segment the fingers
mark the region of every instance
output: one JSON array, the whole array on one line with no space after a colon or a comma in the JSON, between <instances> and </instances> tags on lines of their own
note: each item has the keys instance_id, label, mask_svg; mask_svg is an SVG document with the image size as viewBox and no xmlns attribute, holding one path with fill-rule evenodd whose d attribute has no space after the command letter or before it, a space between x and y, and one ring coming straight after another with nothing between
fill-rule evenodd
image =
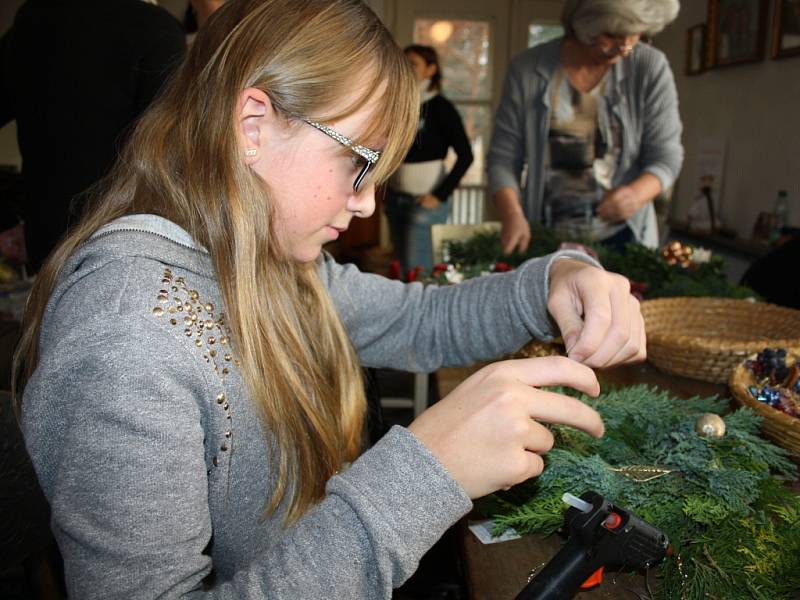
<instances>
[{"instance_id":1,"label":"fingers","mask_svg":"<svg viewBox=\"0 0 800 600\"><path fill-rule=\"evenodd\" d=\"M524 449L530 452L538 454L545 454L551 450L555 441L552 432L536 421L530 420L528 422L530 430Z\"/></svg>"},{"instance_id":2,"label":"fingers","mask_svg":"<svg viewBox=\"0 0 800 600\"><path fill-rule=\"evenodd\" d=\"M548 310L558 326L569 357L579 362L583 359L585 355L575 355L575 346L580 336L584 326L583 314L584 310L581 292L575 287L575 280L581 270L589 268L587 264L571 259L561 259L554 262L550 268L550 289L548 301Z\"/></svg>"},{"instance_id":3,"label":"fingers","mask_svg":"<svg viewBox=\"0 0 800 600\"><path fill-rule=\"evenodd\" d=\"M518 248L520 253L526 252L529 246L531 240L531 236L530 229L526 227L523 231L518 243Z\"/></svg>"},{"instance_id":4,"label":"fingers","mask_svg":"<svg viewBox=\"0 0 800 600\"><path fill-rule=\"evenodd\" d=\"M608 210L609 202L609 197L607 193L606 195L596 207L596 212L597 216L603 219L606 219Z\"/></svg>"},{"instance_id":5,"label":"fingers","mask_svg":"<svg viewBox=\"0 0 800 600\"><path fill-rule=\"evenodd\" d=\"M514 219L507 224L504 223L501 233L501 245L503 254L509 254L516 249L520 252L525 252L529 245L531 238L530 226L525 218L520 216Z\"/></svg>"},{"instance_id":6,"label":"fingers","mask_svg":"<svg viewBox=\"0 0 800 600\"><path fill-rule=\"evenodd\" d=\"M484 368L478 372L490 376L495 374L511 377L527 386L536 387L567 386L592 396L597 396L600 391L598 380L593 370L570 359L560 356L518 359L499 362Z\"/></svg>"},{"instance_id":7,"label":"fingers","mask_svg":"<svg viewBox=\"0 0 800 600\"><path fill-rule=\"evenodd\" d=\"M536 453L532 452L526 452L524 458L527 463L527 467L524 473L518 479L515 483L520 483L534 477L540 476L544 469L544 462L542 457Z\"/></svg>"},{"instance_id":8,"label":"fingers","mask_svg":"<svg viewBox=\"0 0 800 600\"><path fill-rule=\"evenodd\" d=\"M641 204L636 195L627 185L608 192L597 208L597 216L605 220L612 222L618 222L623 221L629 218L641 208Z\"/></svg>"},{"instance_id":9,"label":"fingers","mask_svg":"<svg viewBox=\"0 0 800 600\"><path fill-rule=\"evenodd\" d=\"M524 253L528 248L531 238L531 233L530 226L526 219L522 218L517 222L518 236L517 247L520 253Z\"/></svg>"},{"instance_id":10,"label":"fingers","mask_svg":"<svg viewBox=\"0 0 800 600\"><path fill-rule=\"evenodd\" d=\"M554 386L566 386L595 397L601 392L594 370L565 357L553 356L551 357L519 359L495 363L484 368L470 378L482 378L486 381L477 381L478 386L485 389L489 388L488 382L515 380L521 385L506 391L504 395L511 403L522 403L527 416L538 421L553 424L564 424L586 432L597 437L603 436L604 428L601 418L593 409L578 400L565 395L535 388ZM536 450L534 445L527 449Z\"/></svg>"},{"instance_id":11,"label":"fingers","mask_svg":"<svg viewBox=\"0 0 800 600\"><path fill-rule=\"evenodd\" d=\"M502 251L503 254L510 254L513 250L517 243L516 238L511 236L504 233L501 237L501 241Z\"/></svg>"},{"instance_id":12,"label":"fingers","mask_svg":"<svg viewBox=\"0 0 800 600\"><path fill-rule=\"evenodd\" d=\"M431 194L424 194L416 197L416 203L424 208L429 209L437 208L440 203L439 199L435 196Z\"/></svg>"},{"instance_id":13,"label":"fingers","mask_svg":"<svg viewBox=\"0 0 800 600\"><path fill-rule=\"evenodd\" d=\"M632 315L631 310L629 281L618 281L604 294L588 294L583 298L585 311L583 328L574 348L575 355L583 357L582 362L593 367L604 367L619 350L627 346L630 340L632 316L639 318L638 314ZM638 334L634 342L638 344Z\"/></svg>"},{"instance_id":14,"label":"fingers","mask_svg":"<svg viewBox=\"0 0 800 600\"><path fill-rule=\"evenodd\" d=\"M601 417L595 410L579 400L569 396L543 390L535 390L535 396L529 397L528 402L529 413L531 418L544 423L566 425L583 431L595 437L602 437L604 430L604 425Z\"/></svg>"},{"instance_id":15,"label":"fingers","mask_svg":"<svg viewBox=\"0 0 800 600\"><path fill-rule=\"evenodd\" d=\"M554 442L552 433L542 424L565 424L599 437L605 431L600 417L593 409L578 400L553 392L541 390L537 386L564 385L595 395L599 392L599 386L592 370L564 357L548 357L505 361L485 367L468 378L444 398L417 417L408 428L434 455L471 498L476 498L501 488L510 486L540 474L543 468L541 455L550 450Z\"/></svg>"},{"instance_id":16,"label":"fingers","mask_svg":"<svg viewBox=\"0 0 800 600\"><path fill-rule=\"evenodd\" d=\"M611 221L612 222L620 220L621 206L624 202L625 198L621 188L617 188L608 192L601 202L597 207L597 216L607 221Z\"/></svg>"},{"instance_id":17,"label":"fingers","mask_svg":"<svg viewBox=\"0 0 800 600\"><path fill-rule=\"evenodd\" d=\"M631 305L630 334L627 343L623 345L615 355L608 361L608 365L643 361L646 357L646 338L644 322L640 312L640 303L632 294L629 301Z\"/></svg>"},{"instance_id":18,"label":"fingers","mask_svg":"<svg viewBox=\"0 0 800 600\"><path fill-rule=\"evenodd\" d=\"M551 296L548 302L548 310L558 326L568 356L579 363L584 357L576 354L575 347L583 328L583 310L579 297L569 294L567 289L555 290L551 289Z\"/></svg>"},{"instance_id":19,"label":"fingers","mask_svg":"<svg viewBox=\"0 0 800 600\"><path fill-rule=\"evenodd\" d=\"M597 212L597 216L607 222L614 223L624 221L626 212L622 206L618 203L613 203L608 202L603 206L598 206Z\"/></svg>"},{"instance_id":20,"label":"fingers","mask_svg":"<svg viewBox=\"0 0 800 600\"><path fill-rule=\"evenodd\" d=\"M570 358L595 368L641 359L645 357L644 336L644 326L638 302L630 293L630 283L627 278L569 261L557 261L551 268L551 289L547 307L560 329Z\"/></svg>"},{"instance_id":21,"label":"fingers","mask_svg":"<svg viewBox=\"0 0 800 600\"><path fill-rule=\"evenodd\" d=\"M501 236L502 253L506 254L510 254L516 249L522 252L526 251L530 241L530 233L521 228L514 228Z\"/></svg>"},{"instance_id":22,"label":"fingers","mask_svg":"<svg viewBox=\"0 0 800 600\"><path fill-rule=\"evenodd\" d=\"M544 469L544 462L542 457L538 453L527 451L522 451L515 455L509 461L508 470L508 474L505 481L501 484L500 489L507 490L516 485L534 477L540 476Z\"/></svg>"},{"instance_id":23,"label":"fingers","mask_svg":"<svg viewBox=\"0 0 800 600\"><path fill-rule=\"evenodd\" d=\"M496 363L479 372L489 379L511 377L522 385L511 392L512 402L521 402L529 418L552 424L564 424L586 432L596 437L602 436L604 431L602 420L596 411L577 399L553 392L537 389L541 386L567 386L592 396L598 396L600 389L595 373L589 368L565 357L554 357L519 359ZM531 444L527 449L537 451L537 446Z\"/></svg>"}]
</instances>

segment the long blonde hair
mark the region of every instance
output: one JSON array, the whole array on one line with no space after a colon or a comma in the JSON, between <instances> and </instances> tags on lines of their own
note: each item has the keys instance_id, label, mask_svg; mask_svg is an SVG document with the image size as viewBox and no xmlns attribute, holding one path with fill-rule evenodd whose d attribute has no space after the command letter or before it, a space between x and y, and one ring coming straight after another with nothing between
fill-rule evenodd
<instances>
[{"instance_id":1,"label":"long blonde hair","mask_svg":"<svg viewBox=\"0 0 800 600\"><path fill-rule=\"evenodd\" d=\"M244 378L277 447L278 481L264 511L269 515L288 499L287 520L292 522L323 497L326 480L360 452L365 406L363 383L354 350L314 265L297 264L284 256L275 234L272 204L265 184L244 164L238 136L238 95L249 86L263 90L288 121L296 114L326 123L357 111L384 82L387 87L358 143L380 136L388 141L373 172L377 183L385 180L402 161L416 131L418 106L416 85L405 57L375 14L359 0L232 0L214 14L197 37L190 52L174 78L137 125L121 157L107 181L96 191L97 201L56 249L38 275L26 312L21 340L15 355L14 394L20 408L20 393L38 363L38 342L45 306L66 259L102 225L126 214L156 213L183 227L210 253L225 306L226 318ZM343 107L341 101L360 89L363 93Z\"/></svg>"}]
</instances>

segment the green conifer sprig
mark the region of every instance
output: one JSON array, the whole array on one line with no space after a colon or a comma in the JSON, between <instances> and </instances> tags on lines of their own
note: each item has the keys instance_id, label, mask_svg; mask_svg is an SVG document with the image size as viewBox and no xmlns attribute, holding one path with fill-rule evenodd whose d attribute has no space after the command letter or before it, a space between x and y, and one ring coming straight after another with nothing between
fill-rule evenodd
<instances>
[{"instance_id":1,"label":"green conifer sprig","mask_svg":"<svg viewBox=\"0 0 800 600\"><path fill-rule=\"evenodd\" d=\"M598 253L600 261L607 270L623 274L634 282L646 284L645 299L680 296L701 296L742 298L754 296L753 291L748 288L731 284L727 279L722 258L714 255L709 262L695 265L689 268L667 265L658 251L636 244L629 244L623 253L589 242L584 242L585 246L591 247ZM498 232L479 232L467 240L455 240L447 242L447 253L451 264L457 265L466 278L476 277L491 270L496 261L502 261L514 268L529 258L541 256L557 251L562 241L552 229L536 226L532 230L531 242L526 252L503 255L501 251L500 236ZM447 283L443 280L436 283Z\"/></svg>"},{"instance_id":2,"label":"green conifer sprig","mask_svg":"<svg viewBox=\"0 0 800 600\"><path fill-rule=\"evenodd\" d=\"M664 600L722 598L728 600L787 599L800 588L800 498L784 485L786 480L795 478L797 469L786 451L757 436L759 417L744 408L725 416L726 433L722 438L702 437L694 432L694 419L706 412L721 414L728 402L715 398L674 399L663 391L641 385L611 391L596 399L578 396L601 413L606 425L606 435L598 440L567 427L553 426L557 446L545 456L546 468L540 477L478 502L477 507L495 520L498 533L509 526L521 533L551 534L561 528L565 506L560 497L565 491L578 495L590 489L634 512L666 533L676 553L661 565L655 595ZM611 469L633 464L664 467L675 471L642 484Z\"/></svg>"}]
</instances>

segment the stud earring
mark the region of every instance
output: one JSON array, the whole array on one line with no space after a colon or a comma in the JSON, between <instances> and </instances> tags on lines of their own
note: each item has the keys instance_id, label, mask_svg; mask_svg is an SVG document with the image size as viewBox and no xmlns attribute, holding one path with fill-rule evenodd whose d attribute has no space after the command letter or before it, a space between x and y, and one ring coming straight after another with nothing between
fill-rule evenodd
<instances>
[{"instance_id":1,"label":"stud earring","mask_svg":"<svg viewBox=\"0 0 800 600\"><path fill-rule=\"evenodd\" d=\"M248 149L245 151L245 155L249 157L252 157L257 155L257 149L254 149L250 148L252 149Z\"/></svg>"}]
</instances>

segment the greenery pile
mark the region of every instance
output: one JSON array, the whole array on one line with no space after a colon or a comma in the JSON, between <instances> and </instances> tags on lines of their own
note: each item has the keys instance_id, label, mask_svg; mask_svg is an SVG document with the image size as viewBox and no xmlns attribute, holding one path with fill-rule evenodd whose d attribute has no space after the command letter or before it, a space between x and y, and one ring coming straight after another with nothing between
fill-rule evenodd
<instances>
[{"instance_id":1,"label":"greenery pile","mask_svg":"<svg viewBox=\"0 0 800 600\"><path fill-rule=\"evenodd\" d=\"M754 296L753 290L730 283L725 276L723 258L714 255L707 263L694 263L687 267L669 265L658 251L636 244L628 244L624 251L615 251L596 244L584 243L583 245L594 250L605 269L625 275L645 299L680 296L744 298ZM465 241L448 241L445 253L447 265L453 265L450 272L440 267L427 274L420 274L417 278L432 282L444 284L452 281L452 269L456 270L466 279L497 271L513 268L530 258L542 256L558 250L562 241L551 228L533 227L531 244L525 253L515 252L509 255L502 254L499 232L480 232Z\"/></svg>"},{"instance_id":2,"label":"greenery pile","mask_svg":"<svg viewBox=\"0 0 800 600\"><path fill-rule=\"evenodd\" d=\"M800 499L785 483L794 479L797 468L785 451L758 436L759 417L745 408L725 416L726 433L721 437L704 437L695 432L695 419L706 413L721 414L728 404L715 398L676 399L655 388L636 386L611 391L596 399L578 396L601 413L607 428L601 440L563 426L553 426L556 447L545 456L546 468L540 477L504 492L480 500L476 508L496 521L497 533L512 526L517 532L551 534L561 527L566 506L560 499L565 491L579 495L591 489L650 522L668 535L675 553L660 566L655 598L689 600L715 598L730 600L776 600L789 598L800 589ZM617 469L634 466L663 469L669 473L645 482L629 478Z\"/></svg>"}]
</instances>

